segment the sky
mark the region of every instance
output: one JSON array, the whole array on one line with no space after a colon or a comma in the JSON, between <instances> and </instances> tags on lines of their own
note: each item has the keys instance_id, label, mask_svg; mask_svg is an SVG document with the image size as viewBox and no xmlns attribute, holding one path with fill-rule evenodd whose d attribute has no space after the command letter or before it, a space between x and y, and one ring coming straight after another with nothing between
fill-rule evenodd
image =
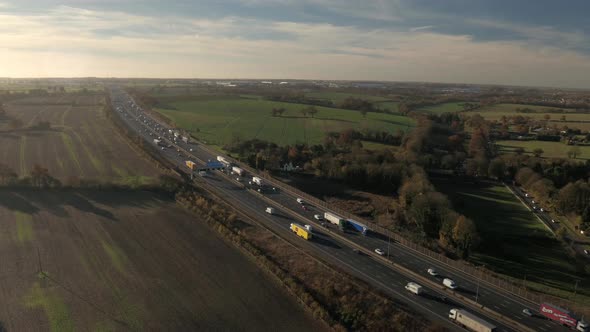
<instances>
[{"instance_id":1,"label":"sky","mask_svg":"<svg viewBox=\"0 0 590 332\"><path fill-rule=\"evenodd\" d=\"M0 0L0 77L90 77L234 78L410 81L590 88L590 1L586 0L322 0L185 0L164 1L143 0Z\"/></svg>"}]
</instances>

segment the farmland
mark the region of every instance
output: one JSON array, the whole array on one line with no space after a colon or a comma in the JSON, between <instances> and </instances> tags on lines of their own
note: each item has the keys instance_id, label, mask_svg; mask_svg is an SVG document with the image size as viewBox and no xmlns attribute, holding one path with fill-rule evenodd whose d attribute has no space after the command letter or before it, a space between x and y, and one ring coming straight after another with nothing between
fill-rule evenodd
<instances>
[{"instance_id":1,"label":"farmland","mask_svg":"<svg viewBox=\"0 0 590 332\"><path fill-rule=\"evenodd\" d=\"M12 128L8 119L0 120L0 143L3 147L0 153L0 158L20 176L27 175L35 163L47 168L52 176L64 180L74 176L85 179L145 182L158 175L156 167L142 158L113 127L108 121L103 111L104 97L100 94L56 94L45 96L32 96L12 101L4 104L8 118L21 120L22 124L20 128ZM44 121L48 121L52 127L46 129L31 128Z\"/></svg>"},{"instance_id":2,"label":"farmland","mask_svg":"<svg viewBox=\"0 0 590 332\"><path fill-rule=\"evenodd\" d=\"M365 118L358 111L321 107L317 107L318 112L315 117L305 116L299 111L308 105L239 98L219 97L216 99L169 102L169 108L157 110L173 121L179 127L188 130L195 136L211 144L221 146L230 142L233 138L248 139L256 138L271 141L280 145L299 143L317 144L321 143L327 132L344 130L352 128L357 130L370 129L394 132L398 130L409 131L414 127L414 121L407 117L381 113L368 113ZM274 108L283 108L287 111L281 116L272 116L270 111Z\"/></svg>"},{"instance_id":3,"label":"farmland","mask_svg":"<svg viewBox=\"0 0 590 332\"><path fill-rule=\"evenodd\" d=\"M583 279L577 273L576 266L560 243L536 217L518 201L510 191L502 185L490 182L466 183L456 180L433 178L433 182L438 189L449 197L457 211L467 216L475 222L482 240L481 244L477 251L471 255L470 261L478 265L484 265L488 269L510 276L521 281L526 275L529 287L542 288L538 283L563 290L572 291L571 281L577 278Z\"/></svg>"},{"instance_id":4,"label":"farmland","mask_svg":"<svg viewBox=\"0 0 590 332\"><path fill-rule=\"evenodd\" d=\"M447 113L458 112L463 110L463 102L454 102L450 103L446 103L420 108L418 111L437 114L443 113Z\"/></svg>"},{"instance_id":5,"label":"farmland","mask_svg":"<svg viewBox=\"0 0 590 332\"><path fill-rule=\"evenodd\" d=\"M338 92L311 92L304 95L309 98L329 100L335 103L339 103L343 101L348 98L354 98L363 99L372 102L382 102L389 101L389 99L384 97L354 93Z\"/></svg>"},{"instance_id":6,"label":"farmland","mask_svg":"<svg viewBox=\"0 0 590 332\"><path fill-rule=\"evenodd\" d=\"M172 200L148 192L76 191L0 191L0 219L4 221L0 226L0 287L3 291L0 319L3 329L10 331L47 331L182 330L280 330L291 331L322 330L321 326L311 318L276 284L241 254L218 238L202 220L176 207Z\"/></svg>"},{"instance_id":7,"label":"farmland","mask_svg":"<svg viewBox=\"0 0 590 332\"><path fill-rule=\"evenodd\" d=\"M500 152L513 152L517 148L524 148L524 153L532 155L534 150L539 148L543 150L543 154L541 156L545 158L561 158L568 159L568 151L572 149L572 146L569 146L561 142L535 141L505 140L507 141L500 141L496 142ZM586 160L590 159L590 146L578 146L577 148L580 150L581 154L577 156L577 159L582 160Z\"/></svg>"},{"instance_id":8,"label":"farmland","mask_svg":"<svg viewBox=\"0 0 590 332\"><path fill-rule=\"evenodd\" d=\"M586 113L576 113L574 109L561 108L565 113L550 112L558 108L554 107L541 106L533 105L511 104L498 104L484 107L475 111L468 112L464 113L468 115L478 114L488 120L495 121L502 119L502 117L509 117L519 115L524 117L528 117L534 120L545 120L548 115L548 125L551 126L575 128L583 130L590 130L590 114ZM532 110L529 112L523 112L517 110L519 109L526 109Z\"/></svg>"}]
</instances>

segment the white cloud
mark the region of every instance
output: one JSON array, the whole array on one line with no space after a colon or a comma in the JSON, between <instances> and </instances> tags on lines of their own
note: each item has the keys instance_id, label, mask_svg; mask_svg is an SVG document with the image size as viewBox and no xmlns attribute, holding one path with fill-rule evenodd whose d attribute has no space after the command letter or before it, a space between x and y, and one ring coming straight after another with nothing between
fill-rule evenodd
<instances>
[{"instance_id":1,"label":"white cloud","mask_svg":"<svg viewBox=\"0 0 590 332\"><path fill-rule=\"evenodd\" d=\"M590 87L590 79L584 73L590 72L590 58L572 51L550 47L532 47L524 42L474 42L470 36L455 36L432 33L427 26L414 28L411 32L386 29L365 29L322 24L262 21L235 17L213 20L152 17L116 12L100 12L67 7L58 7L42 15L21 15L0 13L0 61L3 65L1 76L121 76L144 77L227 77L394 80L521 84L530 85ZM247 38L260 33L264 35L291 36L288 38ZM108 29L110 33L101 33L102 29ZM112 31L127 32L113 35Z\"/></svg>"},{"instance_id":2,"label":"white cloud","mask_svg":"<svg viewBox=\"0 0 590 332\"><path fill-rule=\"evenodd\" d=\"M409 29L409 31L414 32L424 30L429 30L435 27L431 25L427 25L427 26L414 27Z\"/></svg>"}]
</instances>

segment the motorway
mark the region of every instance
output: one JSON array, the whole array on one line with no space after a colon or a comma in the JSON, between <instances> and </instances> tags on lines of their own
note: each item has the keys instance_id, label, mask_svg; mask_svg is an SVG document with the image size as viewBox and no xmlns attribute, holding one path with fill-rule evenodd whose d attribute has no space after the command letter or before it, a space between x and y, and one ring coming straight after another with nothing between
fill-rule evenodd
<instances>
[{"instance_id":1,"label":"motorway","mask_svg":"<svg viewBox=\"0 0 590 332\"><path fill-rule=\"evenodd\" d=\"M522 309L528 308L536 312L537 305L492 287L426 256L415 252L378 234L371 234L364 236L352 231L341 231L331 224L326 228L313 219L313 214L320 214L324 212L308 204L305 211L289 192L268 190L261 194L245 181L239 182L231 175L218 172L210 172L201 179L207 182L219 195L232 202L234 206L271 229L282 237L288 239L313 256L340 267L349 273L365 281L388 294L394 299L404 303L433 321L437 321L453 330L461 330L447 319L450 308L464 308L497 325L499 331L512 331L516 329L496 321L493 316L478 310L457 298L456 294L471 300L523 325L538 331L567 331L553 322L537 317L529 317L522 314ZM153 138L161 137L169 148L159 147L163 155L175 164L182 168L186 160L190 159L202 165L202 161L215 160L216 156L210 153L199 144L188 144L181 141L175 143L168 133L169 128L153 119L148 114L137 107L129 96L120 90L113 90L112 95L113 105L125 123L153 145ZM312 241L303 240L290 233L289 224L293 222L306 223L314 226L314 237ZM426 288L426 295L416 296L406 291L404 287L408 281L417 282ZM452 278L459 286L455 293L444 287L441 282L444 277ZM403 268L395 267L372 252L377 248L383 249L392 261ZM264 212L265 208L273 204L279 212L275 215L270 215ZM426 273L428 268L434 268L439 272L439 276L432 276ZM360 253L354 251L349 241L364 248ZM431 282L423 282L427 278Z\"/></svg>"},{"instance_id":2,"label":"motorway","mask_svg":"<svg viewBox=\"0 0 590 332\"><path fill-rule=\"evenodd\" d=\"M542 208L537 201L522 188L514 185L509 185L514 194L518 196L525 206L541 220L546 226L550 230L555 233L561 226L559 221L552 218L552 217L547 210ZM583 238L583 236L576 234L567 234L566 237L569 238L572 243L572 247L577 253L590 259L590 254L586 254L584 251L584 246L589 244L590 240L585 239L581 241L576 239Z\"/></svg>"}]
</instances>

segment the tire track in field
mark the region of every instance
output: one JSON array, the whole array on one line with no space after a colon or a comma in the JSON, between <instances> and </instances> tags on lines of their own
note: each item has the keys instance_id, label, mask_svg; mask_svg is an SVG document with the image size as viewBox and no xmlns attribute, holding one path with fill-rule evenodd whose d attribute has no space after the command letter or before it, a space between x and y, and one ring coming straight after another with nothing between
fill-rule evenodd
<instances>
[{"instance_id":1,"label":"tire track in field","mask_svg":"<svg viewBox=\"0 0 590 332\"><path fill-rule=\"evenodd\" d=\"M50 106L52 106L53 105L49 104L44 107L31 118L27 124L27 127L31 127L36 119L42 114L47 111ZM56 103L57 103L61 102L64 97L65 96L61 96L57 99Z\"/></svg>"},{"instance_id":2,"label":"tire track in field","mask_svg":"<svg viewBox=\"0 0 590 332\"><path fill-rule=\"evenodd\" d=\"M104 166L101 161L97 158L95 156L89 149L80 136L77 131L72 131L72 134L76 137L86 156L91 162L91 163L99 175L100 176L104 176L105 172Z\"/></svg>"},{"instance_id":3,"label":"tire track in field","mask_svg":"<svg viewBox=\"0 0 590 332\"><path fill-rule=\"evenodd\" d=\"M20 140L19 149L19 164L20 174L21 176L25 176L27 172L26 167L26 161L25 157L26 149L27 137L26 135L22 135Z\"/></svg>"},{"instance_id":4,"label":"tire track in field","mask_svg":"<svg viewBox=\"0 0 590 332\"><path fill-rule=\"evenodd\" d=\"M56 162L62 174L66 174L65 169L64 163L58 151L57 146L57 141L59 140L53 140L52 139L53 143L52 145Z\"/></svg>"},{"instance_id":5,"label":"tire track in field","mask_svg":"<svg viewBox=\"0 0 590 332\"><path fill-rule=\"evenodd\" d=\"M118 158L116 162L111 162L105 165L100 160L113 160L115 157L115 151L114 147L118 146L122 143L117 140L118 136L114 136L106 131L104 126L92 125L94 126L86 125L79 127L87 138L92 138L93 142L96 143L95 153L91 155L93 156L98 153L98 157L95 157L96 160L91 160L96 168L97 164L102 170L102 176L106 176L110 177L116 174L120 177L126 177L128 172L120 168L114 164L124 165L125 168L131 169L128 165L126 157ZM99 113L97 118L96 123L106 122L106 119L103 114ZM106 136L110 136L110 140L107 140Z\"/></svg>"},{"instance_id":6,"label":"tire track in field","mask_svg":"<svg viewBox=\"0 0 590 332\"><path fill-rule=\"evenodd\" d=\"M68 153L70 156L70 158L78 169L79 173L80 176L84 176L84 173L78 159L74 145L70 136L65 132L61 132L61 135L60 135Z\"/></svg>"},{"instance_id":7,"label":"tire track in field","mask_svg":"<svg viewBox=\"0 0 590 332\"><path fill-rule=\"evenodd\" d=\"M227 132L229 128L229 126L238 121L241 120L241 116L237 116L235 117L226 123L222 130L223 132ZM228 138L231 139L231 137Z\"/></svg>"},{"instance_id":8,"label":"tire track in field","mask_svg":"<svg viewBox=\"0 0 590 332\"><path fill-rule=\"evenodd\" d=\"M308 142L307 141L307 133L308 119L306 118L304 119L303 132L303 137L304 141L307 145Z\"/></svg>"},{"instance_id":9,"label":"tire track in field","mask_svg":"<svg viewBox=\"0 0 590 332\"><path fill-rule=\"evenodd\" d=\"M281 145L285 145L285 136L287 132L287 120L286 118L282 118L283 122L283 130L281 132L284 134L282 135L281 136Z\"/></svg>"},{"instance_id":10,"label":"tire track in field","mask_svg":"<svg viewBox=\"0 0 590 332\"><path fill-rule=\"evenodd\" d=\"M73 106L71 105L61 114L60 121L62 126L65 126L65 119L69 112L72 110ZM76 103L78 98L77 96L74 102L75 103Z\"/></svg>"}]
</instances>

